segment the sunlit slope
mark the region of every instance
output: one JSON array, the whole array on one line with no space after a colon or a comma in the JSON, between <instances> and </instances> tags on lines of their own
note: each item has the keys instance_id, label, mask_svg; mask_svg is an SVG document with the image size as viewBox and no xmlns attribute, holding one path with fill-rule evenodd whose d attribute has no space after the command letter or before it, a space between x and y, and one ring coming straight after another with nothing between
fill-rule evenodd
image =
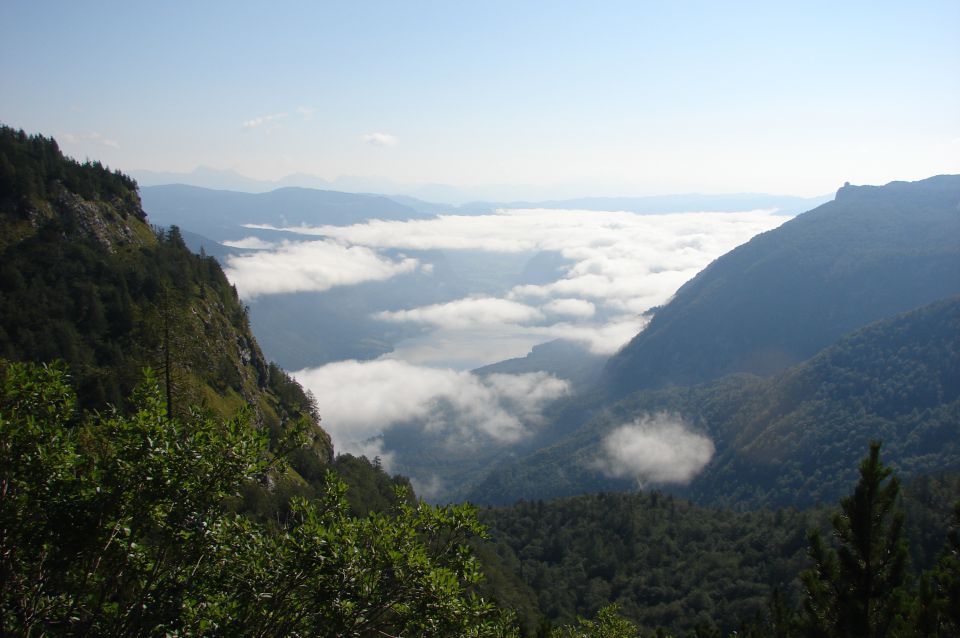
<instances>
[{"instance_id":1,"label":"sunlit slope","mask_svg":"<svg viewBox=\"0 0 960 638\"><path fill-rule=\"evenodd\" d=\"M903 312L960 291L960 176L939 176L916 182L894 182L884 186L844 186L834 200L802 215L719 258L679 290L672 301L657 311L651 323L608 363L603 385L616 397L638 389L698 383L736 372L771 375L807 358L850 331L884 317Z\"/></svg>"},{"instance_id":2,"label":"sunlit slope","mask_svg":"<svg viewBox=\"0 0 960 638\"><path fill-rule=\"evenodd\" d=\"M281 440L290 423L302 417L313 420L313 406L300 387L277 367L267 362L249 328L247 313L216 260L190 253L177 230L155 231L144 213L133 179L93 162L82 164L63 156L54 140L3 127L0 131L0 288L0 359L42 362L61 360L67 364L82 407L89 410L123 409L125 399L142 378L143 367L153 367L167 389L167 403L178 415L194 404L203 404L224 417L250 405L254 425L268 428L274 440ZM333 456L328 435L313 423L314 451L322 464Z\"/></svg>"}]
</instances>

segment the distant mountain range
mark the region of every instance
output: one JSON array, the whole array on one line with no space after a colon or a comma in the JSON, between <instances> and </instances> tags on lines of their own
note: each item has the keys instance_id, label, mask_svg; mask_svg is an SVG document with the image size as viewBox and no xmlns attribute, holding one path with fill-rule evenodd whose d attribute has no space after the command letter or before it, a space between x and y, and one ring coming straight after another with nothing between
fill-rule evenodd
<instances>
[{"instance_id":1,"label":"distant mountain range","mask_svg":"<svg viewBox=\"0 0 960 638\"><path fill-rule=\"evenodd\" d=\"M244 224L258 224L285 227L353 224L372 218L391 220L402 220L429 216L382 196L358 194L293 187L280 188L266 193L247 193L231 191L221 191L185 185L175 184L142 188L141 192L144 208L155 223L165 226L174 225L219 242L260 234L255 230L244 228ZM276 238L276 234L271 232L270 237Z\"/></svg>"},{"instance_id":2,"label":"distant mountain range","mask_svg":"<svg viewBox=\"0 0 960 638\"><path fill-rule=\"evenodd\" d=\"M787 215L805 211L830 199L828 195L806 198L802 197L762 194L688 194L629 197L559 197L557 189L536 189L513 185L498 185L464 188L441 184L402 184L382 177L343 176L330 180L306 173L292 174L274 181L250 178L232 170L199 167L190 172L163 172L140 170L130 172L142 188L175 184L249 193L264 193L278 189L290 187L358 193L380 193L421 212L467 214L478 214L501 208L559 208L597 210L622 210L644 213L652 212L725 211L777 208ZM543 192L554 193L545 198Z\"/></svg>"},{"instance_id":3,"label":"distant mountain range","mask_svg":"<svg viewBox=\"0 0 960 638\"><path fill-rule=\"evenodd\" d=\"M458 206L424 201L413 197L398 195L389 196L298 187L284 187L257 193L213 189L183 184L167 184L141 187L140 191L144 206L155 223L166 226L175 225L218 242L265 234L261 231L245 228L244 224L263 224L283 227L355 224L371 219L398 220L428 218L443 214L466 215L486 214L504 208L541 208L563 210L626 211L643 214L705 211L728 212L761 209L775 209L784 214L797 214L828 199L758 194L724 195L683 195L607 198L588 198L542 201L474 202ZM272 232L265 235L276 239L276 234Z\"/></svg>"},{"instance_id":4,"label":"distant mountain range","mask_svg":"<svg viewBox=\"0 0 960 638\"><path fill-rule=\"evenodd\" d=\"M751 210L772 209L787 216L797 214L830 200L828 196L808 198L765 194L686 194L634 197L592 197L546 200L482 201L468 202L455 207L421 201L411 197L393 197L420 212L445 212L451 214L482 214L502 208L513 209L544 209L610 211L624 211L642 214L691 212L707 211L714 212L734 212Z\"/></svg>"},{"instance_id":5,"label":"distant mountain range","mask_svg":"<svg viewBox=\"0 0 960 638\"><path fill-rule=\"evenodd\" d=\"M341 176L330 180L308 173L295 173L276 180L261 180L248 177L236 171L201 166L189 172L170 172L143 170L135 170L130 173L137 181L141 188L174 184L188 185L216 190L226 190L250 193L263 193L286 187L293 187L356 193L394 193L420 200L460 203L478 199L479 192L470 192L451 186L440 184L402 184L386 178L374 176ZM495 187L497 191L513 192L520 190L515 187Z\"/></svg>"}]
</instances>

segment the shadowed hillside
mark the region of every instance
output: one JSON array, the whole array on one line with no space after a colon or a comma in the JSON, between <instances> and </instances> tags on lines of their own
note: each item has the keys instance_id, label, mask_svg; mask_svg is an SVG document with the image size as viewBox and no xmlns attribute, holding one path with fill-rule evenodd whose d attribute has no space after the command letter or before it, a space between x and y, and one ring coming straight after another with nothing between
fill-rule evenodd
<instances>
[{"instance_id":1,"label":"shadowed hillside","mask_svg":"<svg viewBox=\"0 0 960 638\"><path fill-rule=\"evenodd\" d=\"M638 391L599 411L594 417L558 442L494 469L470 494L471 501L505 504L520 498L552 498L593 491L633 489L637 481L650 482L639 469L635 476L612 477L601 471L605 438L615 429L637 420L661 414L711 438L717 453L690 484L669 486L670 490L692 497L698 503L742 508L762 506L808 506L837 499L852 479L856 460L870 439L884 440L889 462L906 477L960 469L960 298L955 297L870 325L844 338L811 359L769 379L748 375L731 375L697 386Z\"/></svg>"},{"instance_id":2,"label":"shadowed hillside","mask_svg":"<svg viewBox=\"0 0 960 638\"><path fill-rule=\"evenodd\" d=\"M834 200L757 237L720 258L677 291L672 301L659 309L649 325L609 362L605 372L605 388L616 397L637 389L698 383L739 371L769 376L809 357L844 334L873 321L960 292L960 176L940 176L913 183L894 182L882 187L843 186Z\"/></svg>"}]
</instances>

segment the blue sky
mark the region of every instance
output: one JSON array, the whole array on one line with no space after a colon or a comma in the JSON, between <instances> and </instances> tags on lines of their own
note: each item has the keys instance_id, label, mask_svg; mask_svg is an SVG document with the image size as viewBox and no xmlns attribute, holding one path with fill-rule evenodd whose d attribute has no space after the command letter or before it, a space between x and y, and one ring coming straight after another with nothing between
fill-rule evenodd
<instances>
[{"instance_id":1,"label":"blue sky","mask_svg":"<svg viewBox=\"0 0 960 638\"><path fill-rule=\"evenodd\" d=\"M4 0L0 6L0 123L55 136L69 155L100 159L123 170L188 171L203 165L273 180L292 173L377 176L405 184L436 183L496 189L519 184L538 196L613 195L748 191L806 195L830 193L843 182L878 183L960 171L960 3L955 2L546 2L188 2L59 2Z\"/></svg>"}]
</instances>

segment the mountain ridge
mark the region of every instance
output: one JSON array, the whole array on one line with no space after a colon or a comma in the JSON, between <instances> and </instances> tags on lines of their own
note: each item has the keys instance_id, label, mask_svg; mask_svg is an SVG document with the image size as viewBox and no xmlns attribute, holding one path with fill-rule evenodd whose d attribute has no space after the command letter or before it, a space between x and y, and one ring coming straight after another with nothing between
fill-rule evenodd
<instances>
[{"instance_id":1,"label":"mountain ridge","mask_svg":"<svg viewBox=\"0 0 960 638\"><path fill-rule=\"evenodd\" d=\"M333 454L329 435L318 426L316 408L300 387L275 366L267 362L249 328L247 313L216 260L189 252L178 229L152 229L132 179L94 163L81 164L63 156L54 140L3 127L0 131L0 151L8 160L0 177L0 202L2 273L0 284L0 358L23 361L64 360L71 370L83 410L121 409L147 366L160 370L166 391L167 409L182 413L195 401L225 418L244 405L252 406L256 426L268 429L276 441L298 420L306 418L313 451L322 463L331 463Z\"/></svg>"},{"instance_id":2,"label":"mountain ridge","mask_svg":"<svg viewBox=\"0 0 960 638\"><path fill-rule=\"evenodd\" d=\"M737 371L770 375L809 357L845 333L876 320L960 292L960 210L960 176L939 176L916 182L895 182L882 187L842 187L835 200L797 217L722 256L681 287L670 302L658 309L650 323L607 364L603 381L617 397L639 388L694 384Z\"/></svg>"}]
</instances>

